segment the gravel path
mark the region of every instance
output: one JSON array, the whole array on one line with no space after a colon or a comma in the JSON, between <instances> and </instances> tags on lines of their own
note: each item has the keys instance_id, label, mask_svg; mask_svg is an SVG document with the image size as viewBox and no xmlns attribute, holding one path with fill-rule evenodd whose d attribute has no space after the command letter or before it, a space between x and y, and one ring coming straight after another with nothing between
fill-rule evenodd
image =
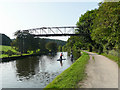
<instances>
[{"instance_id":1,"label":"gravel path","mask_svg":"<svg viewBox=\"0 0 120 90\"><path fill-rule=\"evenodd\" d=\"M82 88L118 88L118 67L117 63L113 62L115 61L110 60L104 56L95 54L96 53L86 52L90 55L90 59L88 64L86 68L87 78L84 80L82 80L84 81L79 83L82 84Z\"/></svg>"}]
</instances>

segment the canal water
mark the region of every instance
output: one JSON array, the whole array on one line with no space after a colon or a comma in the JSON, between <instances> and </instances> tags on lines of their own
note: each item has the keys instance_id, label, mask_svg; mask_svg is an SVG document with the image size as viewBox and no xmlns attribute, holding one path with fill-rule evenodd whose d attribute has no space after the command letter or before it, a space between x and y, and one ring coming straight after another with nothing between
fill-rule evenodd
<instances>
[{"instance_id":1,"label":"canal water","mask_svg":"<svg viewBox=\"0 0 120 90\"><path fill-rule=\"evenodd\" d=\"M47 55L39 56L29 57L22 59L8 62L2 63L0 63L0 82L2 82L2 88L43 88L48 84L58 75L66 69L72 65L72 61L71 63L70 58L71 57L67 56L67 52L63 52L63 58L67 59L65 60L63 60L62 63L63 64L61 67L60 61L58 61L56 60L60 58L60 52L59 52L54 56L45 56Z\"/></svg>"}]
</instances>

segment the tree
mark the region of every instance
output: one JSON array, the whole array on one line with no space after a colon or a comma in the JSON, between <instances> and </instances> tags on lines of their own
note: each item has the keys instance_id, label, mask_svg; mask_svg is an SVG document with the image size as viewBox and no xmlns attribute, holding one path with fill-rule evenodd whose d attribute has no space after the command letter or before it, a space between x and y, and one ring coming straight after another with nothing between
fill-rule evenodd
<instances>
[{"instance_id":1,"label":"tree","mask_svg":"<svg viewBox=\"0 0 120 90\"><path fill-rule=\"evenodd\" d=\"M39 44L41 53L42 51L46 51L47 49L46 50L46 45L47 41L43 38L44 39L39 38Z\"/></svg>"},{"instance_id":2,"label":"tree","mask_svg":"<svg viewBox=\"0 0 120 90\"><path fill-rule=\"evenodd\" d=\"M56 52L57 50L57 44L54 42L48 42L46 45L46 47L48 50L52 52Z\"/></svg>"},{"instance_id":3,"label":"tree","mask_svg":"<svg viewBox=\"0 0 120 90\"><path fill-rule=\"evenodd\" d=\"M119 45L120 45L120 28L120 2L106 2L102 3L99 3L99 8L94 10L88 11L83 15L82 14L80 18L76 25L80 29L76 29L77 32L75 33L82 34L81 36L74 37L70 37L67 42L66 47L67 45L68 50L70 50L70 47L78 48L83 49L90 49L88 50L92 51L92 49L100 53L101 53L105 50L110 50L114 49L117 50Z\"/></svg>"},{"instance_id":4,"label":"tree","mask_svg":"<svg viewBox=\"0 0 120 90\"><path fill-rule=\"evenodd\" d=\"M97 11L96 17L97 16L93 21L93 23L94 23L92 27L93 27L91 34L92 38L92 40L96 40L94 41L101 44L104 46L106 47L104 48L109 48L109 50L113 49L114 47L118 46L118 40L120 39L118 39L120 32L119 33L120 29L120 23L119 25L120 21L120 2L106 2L102 3Z\"/></svg>"},{"instance_id":5,"label":"tree","mask_svg":"<svg viewBox=\"0 0 120 90\"><path fill-rule=\"evenodd\" d=\"M15 32L16 39L12 44L13 46L14 44L17 48L19 52L24 53L28 53L26 52L31 51L36 52L36 51L39 47L39 41L36 37L35 39L33 35L32 35L27 31L23 31L17 30L19 31Z\"/></svg>"},{"instance_id":6,"label":"tree","mask_svg":"<svg viewBox=\"0 0 120 90\"><path fill-rule=\"evenodd\" d=\"M3 45L10 46L12 41L8 36L4 34L0 34L0 45Z\"/></svg>"},{"instance_id":7,"label":"tree","mask_svg":"<svg viewBox=\"0 0 120 90\"><path fill-rule=\"evenodd\" d=\"M80 15L82 16L80 17L79 20L76 25L78 25L76 26L80 28L75 30L78 32L76 33L84 34L78 37L75 38L78 40L79 44L81 44L81 47L85 47L86 49L91 43L91 45L96 44L92 42L94 42L91 37L91 34L93 22L94 18L95 20L96 14L97 9L89 11L87 11L84 15Z\"/></svg>"},{"instance_id":8,"label":"tree","mask_svg":"<svg viewBox=\"0 0 120 90\"><path fill-rule=\"evenodd\" d=\"M61 52L62 52L62 46L60 44L58 47L58 51Z\"/></svg>"}]
</instances>

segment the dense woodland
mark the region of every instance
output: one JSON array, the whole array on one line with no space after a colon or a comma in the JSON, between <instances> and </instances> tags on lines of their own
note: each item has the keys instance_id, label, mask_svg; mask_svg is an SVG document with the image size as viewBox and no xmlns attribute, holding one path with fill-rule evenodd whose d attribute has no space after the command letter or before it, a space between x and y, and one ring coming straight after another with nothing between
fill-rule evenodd
<instances>
[{"instance_id":1,"label":"dense woodland","mask_svg":"<svg viewBox=\"0 0 120 90\"><path fill-rule=\"evenodd\" d=\"M11 49L6 51L2 50L2 52L0 49L0 51L2 54L3 55L9 55L9 56L13 55L28 54L39 54L43 53L46 54L50 52L57 52L58 50L58 46L62 46L61 47L67 43L64 41L51 39L37 38L36 38L33 36L28 32L20 31L16 31L14 35L16 36L16 39L12 39L12 40L7 36L4 34L0 34L0 36L2 40L1 42L2 42L0 45L6 46L10 46L13 48Z\"/></svg>"},{"instance_id":2,"label":"dense woodland","mask_svg":"<svg viewBox=\"0 0 120 90\"><path fill-rule=\"evenodd\" d=\"M66 45L61 48L65 51L70 51L71 50L75 51L75 52L80 50L81 49L86 49L90 51L95 51L99 53L107 53L107 54L111 52L117 56L118 54L118 48L120 52L120 48L120 15L120 2L106 2L102 3L102 2L98 4L100 8L89 11L87 11L83 16L82 14L76 24L79 29L76 29L76 33L79 33L84 35L78 36L71 36L68 40Z\"/></svg>"},{"instance_id":3,"label":"dense woodland","mask_svg":"<svg viewBox=\"0 0 120 90\"><path fill-rule=\"evenodd\" d=\"M0 32L0 39L1 37L0 44L1 45L10 46L12 41L9 37L4 34L1 34Z\"/></svg>"},{"instance_id":4,"label":"dense woodland","mask_svg":"<svg viewBox=\"0 0 120 90\"><path fill-rule=\"evenodd\" d=\"M14 40L13 41L11 44L16 50L22 53L32 53L30 52L35 53L40 53L44 52L42 53L53 52L57 52L59 44L60 45L62 46L66 44L66 42L65 41L57 40L49 39L39 38L35 37L28 32L26 31L22 31L18 30L20 31L15 32L16 39ZM52 46L54 47L51 47Z\"/></svg>"}]
</instances>

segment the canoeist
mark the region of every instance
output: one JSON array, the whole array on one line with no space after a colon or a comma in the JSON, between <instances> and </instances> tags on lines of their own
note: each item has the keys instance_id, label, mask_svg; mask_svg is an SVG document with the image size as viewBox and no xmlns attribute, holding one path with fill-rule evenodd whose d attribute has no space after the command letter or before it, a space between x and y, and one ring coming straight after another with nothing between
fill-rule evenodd
<instances>
[{"instance_id":1,"label":"canoeist","mask_svg":"<svg viewBox=\"0 0 120 90\"><path fill-rule=\"evenodd\" d=\"M63 65L62 62L62 58L63 54L61 52L60 57L60 61L61 67Z\"/></svg>"},{"instance_id":2,"label":"canoeist","mask_svg":"<svg viewBox=\"0 0 120 90\"><path fill-rule=\"evenodd\" d=\"M73 61L73 56L72 51L70 56L72 63Z\"/></svg>"},{"instance_id":3,"label":"canoeist","mask_svg":"<svg viewBox=\"0 0 120 90\"><path fill-rule=\"evenodd\" d=\"M62 59L63 54L61 52L60 57L61 61Z\"/></svg>"}]
</instances>

